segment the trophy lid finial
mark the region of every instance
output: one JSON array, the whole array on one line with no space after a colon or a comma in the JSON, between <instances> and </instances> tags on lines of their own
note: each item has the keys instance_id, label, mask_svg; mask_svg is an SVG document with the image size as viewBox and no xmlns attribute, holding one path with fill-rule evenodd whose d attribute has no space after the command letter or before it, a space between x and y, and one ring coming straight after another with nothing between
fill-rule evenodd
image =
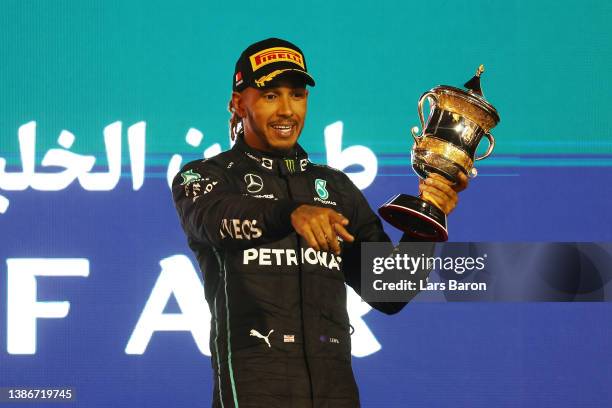
<instances>
[{"instance_id":1,"label":"trophy lid finial","mask_svg":"<svg viewBox=\"0 0 612 408\"><path fill-rule=\"evenodd\" d=\"M481 75L484 71L484 65L481 64L478 68L474 77L473 77L467 82L463 85L470 91L468 92L476 94L482 96L484 96L483 95L480 82L480 77Z\"/></svg>"},{"instance_id":2,"label":"trophy lid finial","mask_svg":"<svg viewBox=\"0 0 612 408\"><path fill-rule=\"evenodd\" d=\"M483 73L485 69L484 70L484 66L482 63L478 68L476 72L476 76L480 77L482 73Z\"/></svg>"}]
</instances>

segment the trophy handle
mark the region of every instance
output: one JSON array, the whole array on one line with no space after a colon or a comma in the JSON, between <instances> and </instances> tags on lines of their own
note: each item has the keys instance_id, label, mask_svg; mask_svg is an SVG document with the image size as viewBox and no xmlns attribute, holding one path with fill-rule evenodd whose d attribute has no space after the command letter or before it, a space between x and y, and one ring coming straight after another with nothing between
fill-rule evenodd
<instances>
[{"instance_id":1,"label":"trophy handle","mask_svg":"<svg viewBox=\"0 0 612 408\"><path fill-rule=\"evenodd\" d=\"M421 135L417 135L418 131L418 127L414 126L411 130L412 135L417 145L419 144L423 136L422 132L424 131L425 125L423 111L423 104L426 99L430 97L434 100L434 103L438 104L438 100L436 94L432 92L425 92L421 97L418 102L418 110L419 118L422 130Z\"/></svg>"},{"instance_id":2,"label":"trophy handle","mask_svg":"<svg viewBox=\"0 0 612 408\"><path fill-rule=\"evenodd\" d=\"M481 160L487 158L492 152L495 146L495 140L492 134L488 132L485 135L489 141L489 146L487 150L484 155L475 158L475 161Z\"/></svg>"}]
</instances>

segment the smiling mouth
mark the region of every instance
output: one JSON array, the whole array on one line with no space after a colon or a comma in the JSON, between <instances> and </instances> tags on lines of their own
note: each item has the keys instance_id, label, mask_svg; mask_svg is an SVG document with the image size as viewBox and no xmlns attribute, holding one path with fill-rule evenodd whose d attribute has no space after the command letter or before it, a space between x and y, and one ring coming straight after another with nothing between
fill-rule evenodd
<instances>
[{"instance_id":1,"label":"smiling mouth","mask_svg":"<svg viewBox=\"0 0 612 408\"><path fill-rule=\"evenodd\" d=\"M296 126L295 124L275 124L269 126L273 129L274 129L277 134L284 137L290 136L293 132Z\"/></svg>"}]
</instances>

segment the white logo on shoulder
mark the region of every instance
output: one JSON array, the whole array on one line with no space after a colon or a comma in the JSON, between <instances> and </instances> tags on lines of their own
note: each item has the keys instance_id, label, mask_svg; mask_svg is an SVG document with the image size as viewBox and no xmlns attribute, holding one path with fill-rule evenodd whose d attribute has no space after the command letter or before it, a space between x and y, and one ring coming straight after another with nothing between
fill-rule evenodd
<instances>
[{"instance_id":1,"label":"white logo on shoulder","mask_svg":"<svg viewBox=\"0 0 612 408\"><path fill-rule=\"evenodd\" d=\"M250 336L251 336L263 339L270 348L271 346L271 345L269 341L269 337L274 331L273 329L269 331L268 335L264 336L256 330L255 329L251 329L250 332Z\"/></svg>"},{"instance_id":2,"label":"white logo on shoulder","mask_svg":"<svg viewBox=\"0 0 612 408\"><path fill-rule=\"evenodd\" d=\"M273 162L271 159L263 157L261 162L262 166L263 167L271 170L273 166Z\"/></svg>"},{"instance_id":3,"label":"white logo on shoulder","mask_svg":"<svg viewBox=\"0 0 612 408\"><path fill-rule=\"evenodd\" d=\"M263 181L261 177L255 174L253 174L249 173L244 176L244 180L247 186L247 191L250 193L256 193L262 190L263 188Z\"/></svg>"}]
</instances>

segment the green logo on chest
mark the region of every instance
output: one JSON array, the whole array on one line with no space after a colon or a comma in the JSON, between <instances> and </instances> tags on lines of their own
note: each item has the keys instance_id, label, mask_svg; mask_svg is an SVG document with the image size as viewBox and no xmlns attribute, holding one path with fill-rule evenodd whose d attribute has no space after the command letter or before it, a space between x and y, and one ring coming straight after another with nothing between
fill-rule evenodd
<instances>
[{"instance_id":1,"label":"green logo on chest","mask_svg":"<svg viewBox=\"0 0 612 408\"><path fill-rule=\"evenodd\" d=\"M294 173L295 171L295 161L291 159L284 159L285 165L287 169L290 173Z\"/></svg>"},{"instance_id":2,"label":"green logo on chest","mask_svg":"<svg viewBox=\"0 0 612 408\"><path fill-rule=\"evenodd\" d=\"M324 200L326 200L329 196L329 194L326 188L326 180L320 179L316 179L315 182L315 190L320 198Z\"/></svg>"}]
</instances>

